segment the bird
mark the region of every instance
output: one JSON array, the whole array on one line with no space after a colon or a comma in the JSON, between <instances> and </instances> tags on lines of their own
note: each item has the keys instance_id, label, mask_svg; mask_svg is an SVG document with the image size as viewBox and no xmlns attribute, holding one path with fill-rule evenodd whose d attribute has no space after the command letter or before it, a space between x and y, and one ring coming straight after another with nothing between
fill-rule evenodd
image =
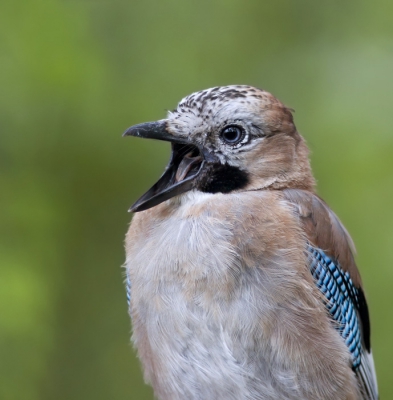
<instances>
[{"instance_id":1,"label":"bird","mask_svg":"<svg viewBox=\"0 0 393 400\"><path fill-rule=\"evenodd\" d=\"M143 368L145 381L152 386L157 400L194 399L235 399L378 400L377 382L370 341L370 319L361 278L355 262L355 247L346 229L328 205L317 195L306 142L295 127L292 110L267 91L246 85L217 86L194 93L182 99L175 110L168 112L167 118L131 126L122 135L171 142L171 158L162 176L129 210L134 214L125 241L126 256L125 269L129 307L133 330L132 339Z\"/></svg>"}]
</instances>

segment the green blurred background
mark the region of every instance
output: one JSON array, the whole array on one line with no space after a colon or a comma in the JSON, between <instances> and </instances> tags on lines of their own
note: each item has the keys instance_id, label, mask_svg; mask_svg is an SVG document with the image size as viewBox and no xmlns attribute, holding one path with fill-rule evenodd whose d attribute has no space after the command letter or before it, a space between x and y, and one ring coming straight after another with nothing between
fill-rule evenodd
<instances>
[{"instance_id":1,"label":"green blurred background","mask_svg":"<svg viewBox=\"0 0 393 400\"><path fill-rule=\"evenodd\" d=\"M393 197L393 1L380 1L224 0L112 1L54 0L3 1L0 16L0 398L5 400L152 399L152 391L144 385L138 361L129 342L130 328L123 282L123 239L131 216L126 210L159 176L169 156L169 145L121 137L122 132L131 124L163 118L185 94L213 86L231 84L251 84L271 91L287 105L296 109L295 121L312 149L312 162L320 193L348 227L358 248L358 260L368 296L372 322L372 341L382 400L388 399L393 391L392 369Z\"/></svg>"}]
</instances>

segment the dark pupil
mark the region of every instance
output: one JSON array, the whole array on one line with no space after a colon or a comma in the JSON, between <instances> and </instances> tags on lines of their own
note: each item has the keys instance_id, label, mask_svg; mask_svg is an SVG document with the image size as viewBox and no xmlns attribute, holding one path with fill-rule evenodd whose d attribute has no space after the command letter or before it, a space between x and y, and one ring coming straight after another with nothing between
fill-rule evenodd
<instances>
[{"instance_id":1,"label":"dark pupil","mask_svg":"<svg viewBox=\"0 0 393 400\"><path fill-rule=\"evenodd\" d=\"M233 126L225 128L222 135L225 141L229 143L233 143L237 141L241 138L241 132L240 128Z\"/></svg>"}]
</instances>

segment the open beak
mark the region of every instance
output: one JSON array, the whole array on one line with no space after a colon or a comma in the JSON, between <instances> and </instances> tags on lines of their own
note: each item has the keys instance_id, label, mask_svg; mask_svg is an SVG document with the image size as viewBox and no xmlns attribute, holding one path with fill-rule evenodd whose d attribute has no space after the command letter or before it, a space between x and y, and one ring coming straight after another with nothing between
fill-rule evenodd
<instances>
[{"instance_id":1,"label":"open beak","mask_svg":"<svg viewBox=\"0 0 393 400\"><path fill-rule=\"evenodd\" d=\"M124 132L123 136L132 136L167 141L171 142L172 152L170 160L164 173L156 183L140 198L132 205L129 211L134 212L143 211L171 198L194 188L196 178L201 171L205 163L205 158L201 149L191 142L184 138L178 138L167 131L166 119L155 122L149 122L136 125L131 127Z\"/></svg>"}]
</instances>

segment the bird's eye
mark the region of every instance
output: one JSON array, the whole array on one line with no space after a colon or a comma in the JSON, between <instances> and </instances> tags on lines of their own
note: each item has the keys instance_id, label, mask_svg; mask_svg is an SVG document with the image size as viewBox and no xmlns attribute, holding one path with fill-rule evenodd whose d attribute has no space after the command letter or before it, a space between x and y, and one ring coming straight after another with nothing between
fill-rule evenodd
<instances>
[{"instance_id":1,"label":"bird's eye","mask_svg":"<svg viewBox=\"0 0 393 400\"><path fill-rule=\"evenodd\" d=\"M234 125L229 125L222 129L220 137L225 143L233 145L238 143L243 139L245 135L244 131L241 127Z\"/></svg>"}]
</instances>

